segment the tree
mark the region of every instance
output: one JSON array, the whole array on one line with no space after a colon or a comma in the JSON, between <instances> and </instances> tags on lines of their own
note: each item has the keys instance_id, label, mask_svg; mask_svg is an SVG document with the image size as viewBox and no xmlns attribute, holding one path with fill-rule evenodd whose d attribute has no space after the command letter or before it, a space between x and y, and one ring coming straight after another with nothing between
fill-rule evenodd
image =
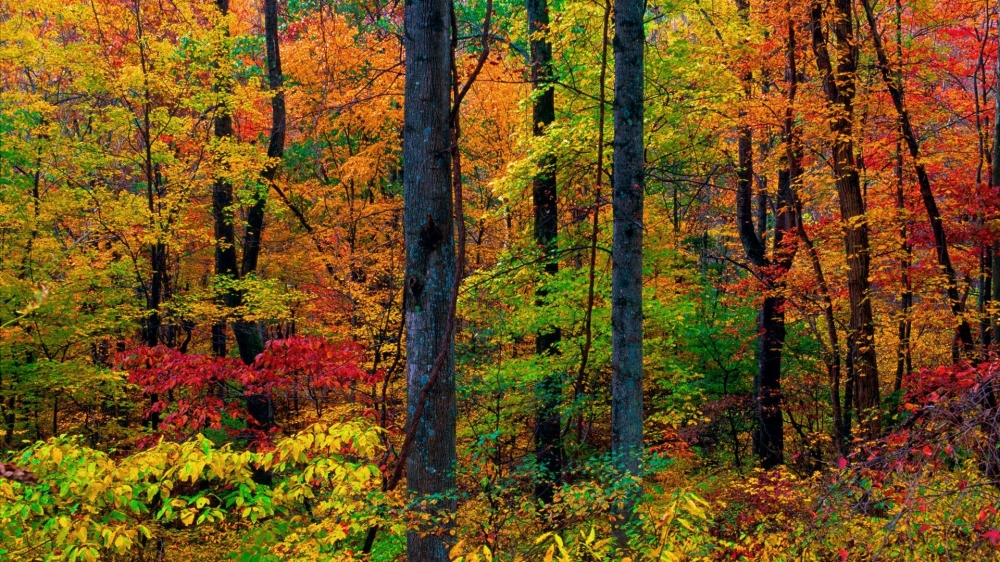
<instances>
[{"instance_id":1,"label":"tree","mask_svg":"<svg viewBox=\"0 0 1000 562\"><path fill-rule=\"evenodd\" d=\"M552 501L554 488L562 481L562 455L560 402L562 393L561 374L549 372L537 385L536 392L539 405L536 417L535 437L536 459L542 471L540 483L536 487L536 497L547 503ZM530 45L532 86L535 91L532 109L532 130L535 137L544 136L545 128L555 120L554 91L552 83L552 47L544 34L548 34L549 16L547 0L526 0ZM556 164L554 155L546 154L539 159L537 172L532 179L532 192L534 211L534 240L546 257L544 268L547 275L558 273L558 259L554 257L558 227ZM536 334L536 353L542 357L556 352L561 336L559 326L548 326ZM538 291L539 302L545 299L546 291Z\"/></svg>"},{"instance_id":2,"label":"tree","mask_svg":"<svg viewBox=\"0 0 1000 562\"><path fill-rule=\"evenodd\" d=\"M844 242L848 271L848 284L850 304L850 321L848 335L848 394L852 394L865 435L871 437L878 435L879 423L875 416L879 405L879 384L869 277L870 273L869 228L854 152L853 129L858 50L854 37L851 6L853 0L834 0L830 5L830 20L834 30L836 59L832 59L829 53L823 2L813 0L810 13L813 51L821 77L829 114L828 122L832 141L833 168L844 232ZM845 412L845 424L849 425L849 413Z\"/></svg>"},{"instance_id":3,"label":"tree","mask_svg":"<svg viewBox=\"0 0 1000 562\"><path fill-rule=\"evenodd\" d=\"M643 270L644 129L644 60L645 40L644 27L645 3L641 0L620 0L615 7L615 29L614 48L615 70L614 135L614 165L612 175L613 204L612 293L612 451L615 467L622 473L634 478L640 478L640 463L643 445L643 331L642 304ZM637 493L632 492L619 510L616 534L620 546L626 545L625 529L632 520Z\"/></svg>"},{"instance_id":4,"label":"tree","mask_svg":"<svg viewBox=\"0 0 1000 562\"><path fill-rule=\"evenodd\" d=\"M212 207L214 218L214 233L215 243L214 270L215 276L236 279L238 275L233 206L234 206L233 188L231 182L221 173L216 179L212 188ZM215 116L213 121L214 135L220 150L219 161L225 153L225 144L232 141L233 133L233 126L228 97L232 95L232 78L226 74L230 69L226 68L216 71L215 90L219 95L215 109ZM225 357L227 352L226 337L226 322L224 317L212 324L212 350L217 357ZM239 294L230 288L223 295L224 304L228 307L238 306ZM216 0L216 5L221 15L223 28L227 26L226 20L229 12L229 0ZM223 40L216 61L216 66L228 60L228 46ZM228 32L223 32L223 38L228 38ZM225 165L220 161L218 165Z\"/></svg>"},{"instance_id":5,"label":"tree","mask_svg":"<svg viewBox=\"0 0 1000 562\"><path fill-rule=\"evenodd\" d=\"M275 186L275 179L284 150L286 122L286 113L278 30L278 13L277 0L264 0L265 37L268 86L272 94L271 103L271 128L268 140L267 152L268 162L259 174L263 184L255 195L247 215L247 222L243 236L243 254L240 266L240 277L245 277L257 271L264 223L264 213L269 189ZM234 334L239 348L241 359L247 364L252 363L264 347L264 342L255 324L244 319L237 319L234 326Z\"/></svg>"},{"instance_id":6,"label":"tree","mask_svg":"<svg viewBox=\"0 0 1000 562\"><path fill-rule=\"evenodd\" d=\"M404 199L403 223L406 252L406 367L408 424L416 428L412 453L406 457L407 487L417 505L425 506L432 518L449 516L455 511L456 419L454 368L454 324L452 312L456 264L454 243L451 162L453 134L451 128L451 95L452 75L451 46L452 10L447 0L427 0L407 4L404 17L406 61L403 133ZM407 557L412 562L448 561L448 549L443 535L415 529L407 534Z\"/></svg>"}]
</instances>

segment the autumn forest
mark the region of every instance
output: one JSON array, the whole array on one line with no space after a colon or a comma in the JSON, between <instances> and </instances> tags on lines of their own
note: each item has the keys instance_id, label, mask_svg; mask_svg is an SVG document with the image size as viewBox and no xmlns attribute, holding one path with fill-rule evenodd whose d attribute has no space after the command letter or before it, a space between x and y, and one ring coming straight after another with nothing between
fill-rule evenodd
<instances>
[{"instance_id":1,"label":"autumn forest","mask_svg":"<svg viewBox=\"0 0 1000 562\"><path fill-rule=\"evenodd\" d=\"M997 560L1000 555L1000 283L1000 135L1000 3L989 0L0 0L0 559L16 561L390 561L429 562Z\"/></svg>"}]
</instances>

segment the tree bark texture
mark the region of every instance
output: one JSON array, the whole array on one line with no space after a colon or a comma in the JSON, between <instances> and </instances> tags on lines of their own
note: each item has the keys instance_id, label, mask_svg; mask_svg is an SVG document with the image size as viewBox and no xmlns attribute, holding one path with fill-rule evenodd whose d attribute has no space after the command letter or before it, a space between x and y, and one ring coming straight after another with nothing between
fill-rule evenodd
<instances>
[{"instance_id":1,"label":"tree bark texture","mask_svg":"<svg viewBox=\"0 0 1000 562\"><path fill-rule=\"evenodd\" d=\"M403 149L404 173L404 233L406 252L406 365L409 423L417 424L411 451L406 460L407 487L415 503L436 496L437 504L427 507L432 516L449 516L455 512L456 418L454 367L454 339L448 328L452 287L455 280L456 257L454 245L451 164L451 110L450 5L446 0L417 0L406 3L404 20L406 56ZM447 534L432 532L441 528L410 531L407 536L407 555L410 562L443 562L448 560ZM427 388L435 361L443 349L446 355L433 385ZM423 390L427 401L418 420L415 415Z\"/></svg>"},{"instance_id":2,"label":"tree bark texture","mask_svg":"<svg viewBox=\"0 0 1000 562\"><path fill-rule=\"evenodd\" d=\"M562 392L562 378L560 373L547 373L536 386L536 398L538 405L536 416L535 438L536 460L542 475L535 491L536 498L548 503L552 502L554 490L562 482L563 449L561 441L561 421L560 408ZM552 50L547 38L535 36L540 33L547 33L549 18L547 0L526 0L531 60L531 79L535 95L532 111L534 137L544 136L545 128L555 120L554 93L552 86ZM558 232L558 220L556 190L556 164L554 155L547 154L538 161L538 171L532 181L534 213L534 238L537 245L548 257L543 267L549 276L558 272L558 261L554 254ZM541 356L555 353L562 336L558 327L550 326L536 333L536 353ZM537 304L541 306L546 296L545 291L539 291Z\"/></svg>"},{"instance_id":3,"label":"tree bark texture","mask_svg":"<svg viewBox=\"0 0 1000 562\"><path fill-rule=\"evenodd\" d=\"M880 401L872 306L869 298L870 248L865 201L862 194L854 155L853 128L855 87L858 52L853 33L851 0L832 0L829 18L835 34L836 61L831 61L823 19L824 2L814 0L811 7L812 46L822 79L830 117L834 173L844 231L844 241L847 258L850 313L848 340L849 387L853 389L853 398L865 436L874 438L879 432L879 423L876 414Z\"/></svg>"},{"instance_id":4,"label":"tree bark texture","mask_svg":"<svg viewBox=\"0 0 1000 562\"><path fill-rule=\"evenodd\" d=\"M614 163L612 177L613 211L612 289L612 453L615 465L620 472L639 477L643 430L643 320L642 316L644 159L644 48L645 38L643 24L645 3L641 0L619 0L615 6L615 35L613 43L615 62L614 143ZM631 492L619 511L616 535L620 545L624 546L624 529L634 520L634 505L638 490Z\"/></svg>"},{"instance_id":5,"label":"tree bark texture","mask_svg":"<svg viewBox=\"0 0 1000 562\"><path fill-rule=\"evenodd\" d=\"M268 81L269 88L272 93L271 105L272 111L272 125L269 137L267 156L272 159L279 159L283 158L286 126L286 112L283 87L283 74L281 64L278 31L278 0L264 0L265 35ZM267 198L267 190L273 187L279 164L273 160L260 174L264 188L247 212L247 222L243 237L243 254L240 266L240 276L244 277L257 271L264 221L264 214ZM263 351L264 341L255 323L239 319L234 324L234 333L242 361L248 364L252 363L258 354Z\"/></svg>"},{"instance_id":6,"label":"tree bark texture","mask_svg":"<svg viewBox=\"0 0 1000 562\"><path fill-rule=\"evenodd\" d=\"M213 184L212 196L215 246L214 273L216 277L238 278L234 223L234 199L232 185L220 175ZM222 100L216 109L213 123L215 140L220 146L226 143L233 137L233 127L232 118L226 100ZM225 357L227 352L226 321L223 317L212 325L212 349L214 356ZM231 77L219 74L215 78L215 91L225 96L231 95ZM229 290L221 296L226 307L233 307L238 305L239 296L235 291ZM229 12L229 0L216 0L216 6L224 18Z\"/></svg>"}]
</instances>

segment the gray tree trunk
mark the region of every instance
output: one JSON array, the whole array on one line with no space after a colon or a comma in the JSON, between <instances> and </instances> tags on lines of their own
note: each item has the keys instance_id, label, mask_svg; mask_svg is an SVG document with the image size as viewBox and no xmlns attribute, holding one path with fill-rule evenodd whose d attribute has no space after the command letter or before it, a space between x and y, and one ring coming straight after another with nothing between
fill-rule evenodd
<instances>
[{"instance_id":1,"label":"gray tree trunk","mask_svg":"<svg viewBox=\"0 0 1000 562\"><path fill-rule=\"evenodd\" d=\"M616 469L625 473L639 477L643 430L643 391L642 362L643 325L642 312L644 158L643 132L644 102L644 39L643 20L645 3L641 0L619 0L615 6L615 29L614 45L615 68L613 203L612 292L612 453ZM633 490L619 510L615 534L621 547L625 547L625 531L634 518L634 504L640 489Z\"/></svg>"},{"instance_id":2,"label":"gray tree trunk","mask_svg":"<svg viewBox=\"0 0 1000 562\"><path fill-rule=\"evenodd\" d=\"M416 503L437 495L437 504L425 507L433 516L453 514L455 509L456 421L454 366L454 340L448 327L452 286L455 279L456 258L454 246L451 164L450 91L450 6L446 0L416 0L406 4L404 19L406 52L403 150L404 170L404 234L406 249L406 362L409 423L418 423L410 454L406 459L407 487ZM449 547L437 524L431 528L408 532L407 555L410 562L447 562ZM445 359L434 381L430 381L433 366L440 351L445 350ZM424 394L427 400L419 420L414 416Z\"/></svg>"}]
</instances>

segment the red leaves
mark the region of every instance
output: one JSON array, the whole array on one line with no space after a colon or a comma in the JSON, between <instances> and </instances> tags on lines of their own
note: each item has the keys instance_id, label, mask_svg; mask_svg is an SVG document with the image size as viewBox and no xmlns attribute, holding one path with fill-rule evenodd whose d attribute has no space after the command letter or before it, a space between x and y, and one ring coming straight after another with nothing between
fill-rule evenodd
<instances>
[{"instance_id":1,"label":"red leaves","mask_svg":"<svg viewBox=\"0 0 1000 562\"><path fill-rule=\"evenodd\" d=\"M263 353L258 356L253 369L242 382L248 387L265 391L275 388L289 389L297 387L309 389L325 389L346 388L353 382L371 384L381 379L381 375L372 376L360 369L356 363L363 353L361 345L351 342L333 345L324 338L293 336L286 339L269 341Z\"/></svg>"},{"instance_id":2,"label":"red leaves","mask_svg":"<svg viewBox=\"0 0 1000 562\"><path fill-rule=\"evenodd\" d=\"M165 413L158 429L173 432L189 432L208 428L221 429L224 417L242 420L252 425L252 419L245 410L244 395L265 394L272 397L301 392L319 401L331 390L348 388L354 382L371 384L382 378L382 374L370 375L356 365L364 353L361 345L351 342L336 344L319 337L294 336L286 339L269 341L253 365L248 366L235 359L214 357L198 354L185 354L165 346L143 347L119 355L117 361L121 368L128 371L128 381L141 387L145 395L155 399L145 415Z\"/></svg>"},{"instance_id":3,"label":"red leaves","mask_svg":"<svg viewBox=\"0 0 1000 562\"><path fill-rule=\"evenodd\" d=\"M983 532L983 537L990 541L992 544L997 545L1000 540L1000 530L992 529L984 533Z\"/></svg>"},{"instance_id":4,"label":"red leaves","mask_svg":"<svg viewBox=\"0 0 1000 562\"><path fill-rule=\"evenodd\" d=\"M965 392L978 390L982 379L996 377L998 364L990 363L981 366L977 369L967 364L941 366L935 369L925 369L910 376L908 382L907 400L904 409L913 411L918 408L917 404L932 405L945 398L950 398L960 396Z\"/></svg>"}]
</instances>

